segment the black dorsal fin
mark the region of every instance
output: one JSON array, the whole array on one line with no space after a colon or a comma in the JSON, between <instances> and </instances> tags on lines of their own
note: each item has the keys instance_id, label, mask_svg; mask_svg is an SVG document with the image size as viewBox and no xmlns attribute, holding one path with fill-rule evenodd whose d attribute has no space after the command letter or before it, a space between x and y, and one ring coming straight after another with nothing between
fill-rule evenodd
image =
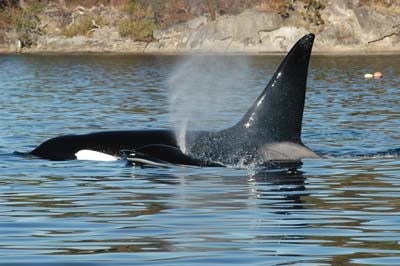
<instances>
[{"instance_id":1,"label":"black dorsal fin","mask_svg":"<svg viewBox=\"0 0 400 266\"><path fill-rule=\"evenodd\" d=\"M301 144L301 134L308 66L314 38L314 34L308 34L302 38L294 45L275 72L267 86L241 120L235 126L216 132L201 132L187 135L187 148L188 154L198 158L230 164L247 163L252 162L257 156L257 151L266 144L277 142L283 142Z\"/></svg>"},{"instance_id":2,"label":"black dorsal fin","mask_svg":"<svg viewBox=\"0 0 400 266\"><path fill-rule=\"evenodd\" d=\"M308 68L314 38L314 34L308 34L303 37L293 46L276 71L268 84L256 101L240 121L233 127L226 130L231 131L241 131L240 135L245 136L245 135L256 138L258 143L265 143L279 141L288 141L297 143L301 143L301 133Z\"/></svg>"}]
</instances>

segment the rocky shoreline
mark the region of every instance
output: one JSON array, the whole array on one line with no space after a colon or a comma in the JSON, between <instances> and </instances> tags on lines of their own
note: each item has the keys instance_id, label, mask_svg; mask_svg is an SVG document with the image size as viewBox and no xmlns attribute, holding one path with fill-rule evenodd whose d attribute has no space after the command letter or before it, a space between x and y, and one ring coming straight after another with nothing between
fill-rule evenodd
<instances>
[{"instance_id":1,"label":"rocky shoreline","mask_svg":"<svg viewBox=\"0 0 400 266\"><path fill-rule=\"evenodd\" d=\"M153 41L147 42L139 42L127 37L121 37L116 27L111 25L94 28L89 35L81 36L67 37L60 34L55 30L37 37L35 44L28 48L19 47L18 38L8 35L8 42L0 46L0 52L7 53L21 52L32 53L74 53L78 52L105 53L148 53L169 54L192 53L283 53L288 51L295 41L305 34L313 31L317 35L313 52L331 54L344 53L348 54L379 53L400 53L400 12L395 9L387 9L361 5L352 1L341 0L337 1L328 1L325 8L320 12L325 24L316 26L303 19L300 6L291 12L289 17L285 18L274 12L261 12L255 9L249 9L238 15L228 15L220 16L213 21L204 16L198 17L184 23L174 25L162 30L153 30ZM55 29L54 20L43 19L48 26Z\"/></svg>"}]
</instances>

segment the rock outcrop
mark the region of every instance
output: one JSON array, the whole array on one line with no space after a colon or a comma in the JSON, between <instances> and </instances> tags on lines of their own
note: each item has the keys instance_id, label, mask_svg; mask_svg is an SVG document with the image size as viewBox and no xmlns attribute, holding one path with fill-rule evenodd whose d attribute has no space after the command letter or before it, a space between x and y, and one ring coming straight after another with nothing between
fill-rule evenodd
<instances>
[{"instance_id":1,"label":"rock outcrop","mask_svg":"<svg viewBox=\"0 0 400 266\"><path fill-rule=\"evenodd\" d=\"M154 41L148 42L137 42L129 38L121 38L115 25L94 28L89 35L68 38L58 33L56 24L47 26L53 28L52 33L37 37L36 45L24 51L33 52L121 52L144 53L211 53L217 52L242 53L266 53L287 52L296 40L308 32L314 32L317 36L313 52L328 53L339 53L400 52L400 11L375 8L361 5L356 1L339 0L337 1L326 1L326 7L320 12L325 23L317 26L304 19L304 9L298 1L295 10L289 12L289 16L285 18L274 12L260 12L255 9L247 10L238 15L226 15L218 17L213 22L204 16L198 17L185 23L178 24L162 30L155 30L153 34ZM16 41L3 46L3 50L13 51L17 50ZM53 13L46 14L48 16L57 16ZM13 37L10 33L9 39Z\"/></svg>"},{"instance_id":2,"label":"rock outcrop","mask_svg":"<svg viewBox=\"0 0 400 266\"><path fill-rule=\"evenodd\" d=\"M335 2L330 1L321 13L325 23L321 26L313 26L306 22L298 12L291 12L290 17L285 19L273 12L258 12L254 10L248 10L237 16L221 16L215 21L208 22L205 18L199 18L185 24L177 25L165 30L156 31L154 35L156 41L149 44L146 50L150 52L157 51L178 52L250 52L254 53L273 52L287 52L295 41L304 34L310 32L318 33L314 51L323 53L342 52L400 52L400 13L389 14L372 8L349 3L340 0Z\"/></svg>"}]
</instances>

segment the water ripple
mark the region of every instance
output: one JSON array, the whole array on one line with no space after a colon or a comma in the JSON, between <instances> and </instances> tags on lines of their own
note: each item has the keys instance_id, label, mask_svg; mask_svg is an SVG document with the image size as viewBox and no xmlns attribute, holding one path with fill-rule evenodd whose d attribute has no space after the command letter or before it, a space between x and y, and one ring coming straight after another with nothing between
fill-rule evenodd
<instances>
[{"instance_id":1,"label":"water ripple","mask_svg":"<svg viewBox=\"0 0 400 266\"><path fill-rule=\"evenodd\" d=\"M400 180L398 159L400 118L399 62L388 56L312 57L304 119L303 140L310 147L326 155L325 159L305 160L298 171L272 171L256 172L248 170L204 168L131 168L120 162L53 162L18 156L13 151L27 151L47 138L68 133L84 133L101 130L155 128L172 127L168 105L171 92L167 82L176 67L188 58L169 56L60 56L23 55L19 56L1 56L0 67L1 106L0 151L0 265L285 265L397 265L399 260L400 228ZM231 75L235 85L234 91L224 98L226 110L202 122L213 129L232 124L239 118L263 87L281 57L252 56L221 58L227 76L247 64L245 75ZM372 65L386 74L381 80L363 80L363 74L370 71ZM209 73L217 72L215 66L206 64Z\"/></svg>"}]
</instances>

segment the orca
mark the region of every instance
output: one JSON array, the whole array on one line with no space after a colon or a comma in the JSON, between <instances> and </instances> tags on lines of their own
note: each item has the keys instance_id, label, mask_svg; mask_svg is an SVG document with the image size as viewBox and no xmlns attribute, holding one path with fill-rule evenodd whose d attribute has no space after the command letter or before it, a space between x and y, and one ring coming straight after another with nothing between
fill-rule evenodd
<instances>
[{"instance_id":1,"label":"orca","mask_svg":"<svg viewBox=\"0 0 400 266\"><path fill-rule=\"evenodd\" d=\"M314 40L314 34L307 34L294 45L279 66L266 87L247 112L237 124L229 128L219 131L188 131L185 136L185 153L182 152L178 144L176 135L174 130L140 130L99 132L81 135L69 135L56 137L46 141L30 152L34 156L51 160L66 160L79 159L79 155L85 154L89 151L93 151L97 154L104 153L107 160L112 156L117 159L124 158L133 163L144 164L151 162L158 164L171 164L207 166L262 164L277 161L285 162L299 161L303 158L316 158L321 157L305 146L301 140L301 132L309 61Z\"/></svg>"}]
</instances>

